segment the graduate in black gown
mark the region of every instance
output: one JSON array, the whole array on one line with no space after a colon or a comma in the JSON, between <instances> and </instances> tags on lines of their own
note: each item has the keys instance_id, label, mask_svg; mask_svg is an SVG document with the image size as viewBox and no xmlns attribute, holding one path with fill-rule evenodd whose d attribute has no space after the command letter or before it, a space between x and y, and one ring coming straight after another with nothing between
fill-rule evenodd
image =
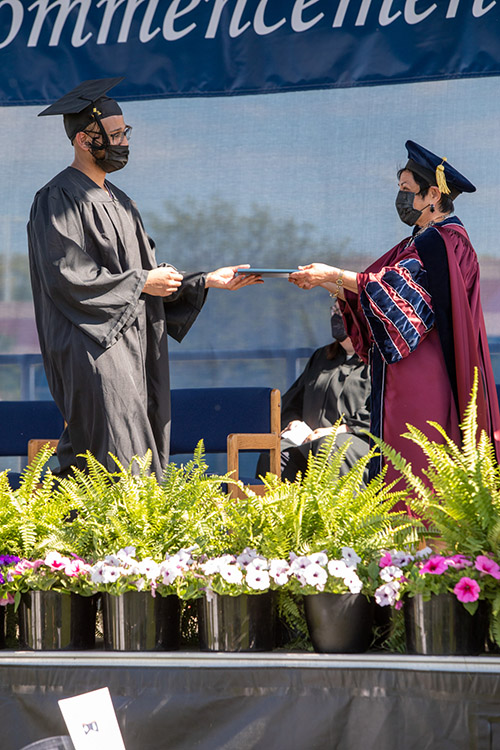
<instances>
[{"instance_id":1,"label":"graduate in black gown","mask_svg":"<svg viewBox=\"0 0 500 750\"><path fill-rule=\"evenodd\" d=\"M370 381L369 366L358 357L346 332L337 302L332 309L331 322L333 342L315 351L309 360L303 372L282 397L281 424L282 428L281 449L281 468L282 478L294 481L299 471L304 475L310 451L315 455L333 431L334 424L342 417L342 422L338 430L335 445L340 448L349 440L350 444L340 472L344 475L369 449L369 437L362 431L370 429ZM304 432L303 442L298 445L286 435L290 432L293 437L300 422L308 424L310 430ZM258 462L257 475L262 476L268 471L269 463L268 455L263 453Z\"/></svg>"},{"instance_id":2,"label":"graduate in black gown","mask_svg":"<svg viewBox=\"0 0 500 750\"><path fill-rule=\"evenodd\" d=\"M167 334L181 342L202 308L209 287L233 290L261 280L253 276L235 276L238 266L182 275L172 266L156 263L154 242L147 236L136 203L107 179L107 174L125 166L128 156L130 132L118 103L104 94L122 78L85 82L40 114L62 114L67 135L74 146L74 162L37 192L32 206L28 226L30 268L37 326L45 369L51 393L67 424L59 443L58 454L61 476L69 472L72 466L85 467L85 460L77 456L88 450L111 470L115 465L108 452L127 464L133 456L152 451L152 469L160 476L169 459L170 399Z\"/></svg>"}]
</instances>

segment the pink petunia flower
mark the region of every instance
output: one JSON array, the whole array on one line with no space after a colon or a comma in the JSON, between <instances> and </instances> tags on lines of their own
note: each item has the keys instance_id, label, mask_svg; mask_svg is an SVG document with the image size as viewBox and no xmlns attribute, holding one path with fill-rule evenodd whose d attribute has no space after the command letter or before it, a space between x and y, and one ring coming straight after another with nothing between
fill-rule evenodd
<instances>
[{"instance_id":1,"label":"pink petunia flower","mask_svg":"<svg viewBox=\"0 0 500 750\"><path fill-rule=\"evenodd\" d=\"M379 567L384 568L382 567L390 566L392 563L392 558L391 554L387 551L381 558L379 562Z\"/></svg>"},{"instance_id":2,"label":"pink petunia flower","mask_svg":"<svg viewBox=\"0 0 500 750\"><path fill-rule=\"evenodd\" d=\"M479 555L475 561L475 568L483 574L487 574L498 580L500 577L500 566L493 560L483 555Z\"/></svg>"},{"instance_id":3,"label":"pink petunia flower","mask_svg":"<svg viewBox=\"0 0 500 750\"><path fill-rule=\"evenodd\" d=\"M419 571L420 575L423 575L427 573L437 575L441 575L447 570L448 566L447 559L439 555L435 555L427 560Z\"/></svg>"},{"instance_id":4,"label":"pink petunia flower","mask_svg":"<svg viewBox=\"0 0 500 750\"><path fill-rule=\"evenodd\" d=\"M481 589L477 581L465 576L454 586L454 592L460 602L464 603L477 601Z\"/></svg>"},{"instance_id":5,"label":"pink petunia flower","mask_svg":"<svg viewBox=\"0 0 500 750\"><path fill-rule=\"evenodd\" d=\"M449 567L452 567L457 570L461 570L467 567L473 566L471 560L462 554L457 554L455 555L446 557L446 561Z\"/></svg>"}]
</instances>

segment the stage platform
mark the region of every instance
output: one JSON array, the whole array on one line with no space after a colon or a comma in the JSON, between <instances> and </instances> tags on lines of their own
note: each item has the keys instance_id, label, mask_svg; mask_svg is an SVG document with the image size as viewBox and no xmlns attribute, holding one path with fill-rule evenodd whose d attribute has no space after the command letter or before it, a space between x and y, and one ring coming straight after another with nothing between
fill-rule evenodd
<instances>
[{"instance_id":1,"label":"stage platform","mask_svg":"<svg viewBox=\"0 0 500 750\"><path fill-rule=\"evenodd\" d=\"M468 657L422 657L390 654L336 655L295 652L251 654L183 652L139 653L82 652L23 652L5 651L0 654L0 750L17 750L32 740L67 733L56 701L101 687L109 687L127 750L498 750L500 746L500 658L496 656Z\"/></svg>"}]
</instances>

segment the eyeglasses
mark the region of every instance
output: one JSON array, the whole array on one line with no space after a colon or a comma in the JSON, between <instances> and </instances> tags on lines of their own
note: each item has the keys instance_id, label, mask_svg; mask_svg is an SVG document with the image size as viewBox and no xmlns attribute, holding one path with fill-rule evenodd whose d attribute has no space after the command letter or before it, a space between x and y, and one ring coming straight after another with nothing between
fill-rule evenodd
<instances>
[{"instance_id":1,"label":"eyeglasses","mask_svg":"<svg viewBox=\"0 0 500 750\"><path fill-rule=\"evenodd\" d=\"M113 145L121 145L125 139L130 141L132 130L133 130L132 126L127 126L122 130L116 131L112 133L107 133L110 143ZM103 137L102 136L101 133L96 131L89 131L85 130L84 132L91 137L94 142Z\"/></svg>"}]
</instances>

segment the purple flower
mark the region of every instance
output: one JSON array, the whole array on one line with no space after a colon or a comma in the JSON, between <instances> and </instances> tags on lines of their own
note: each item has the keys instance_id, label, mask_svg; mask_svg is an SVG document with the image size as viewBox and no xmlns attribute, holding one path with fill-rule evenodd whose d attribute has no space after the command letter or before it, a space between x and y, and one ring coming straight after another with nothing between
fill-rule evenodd
<instances>
[{"instance_id":1,"label":"purple flower","mask_svg":"<svg viewBox=\"0 0 500 750\"><path fill-rule=\"evenodd\" d=\"M20 559L19 557L12 555L0 555L0 566L8 565L18 563Z\"/></svg>"},{"instance_id":2,"label":"purple flower","mask_svg":"<svg viewBox=\"0 0 500 750\"><path fill-rule=\"evenodd\" d=\"M486 556L480 554L475 561L475 568L483 574L487 574L498 580L500 577L500 567L497 563Z\"/></svg>"},{"instance_id":3,"label":"purple flower","mask_svg":"<svg viewBox=\"0 0 500 750\"><path fill-rule=\"evenodd\" d=\"M440 575L446 571L448 567L447 559L439 555L435 555L427 560L422 567L419 572L422 575L428 573L436 575Z\"/></svg>"},{"instance_id":4,"label":"purple flower","mask_svg":"<svg viewBox=\"0 0 500 750\"><path fill-rule=\"evenodd\" d=\"M458 599L460 601L464 603L477 601L481 590L479 584L474 580L465 576L454 586L454 592Z\"/></svg>"}]
</instances>

